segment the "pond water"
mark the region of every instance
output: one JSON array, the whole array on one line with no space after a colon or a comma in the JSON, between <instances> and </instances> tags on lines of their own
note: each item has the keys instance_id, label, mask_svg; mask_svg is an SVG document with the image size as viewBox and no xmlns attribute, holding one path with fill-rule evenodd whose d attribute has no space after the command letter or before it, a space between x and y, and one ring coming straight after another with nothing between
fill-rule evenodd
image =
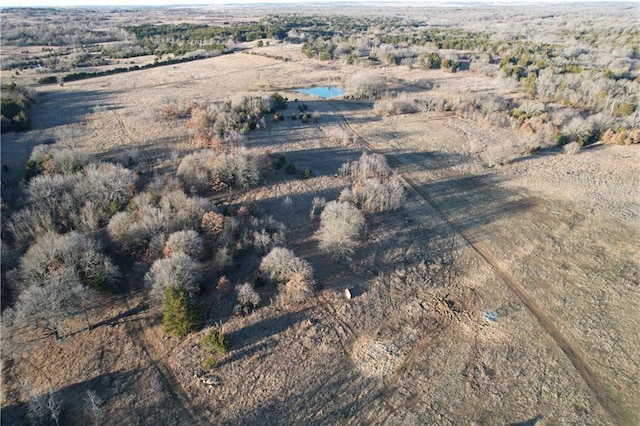
<instances>
[{"instance_id":1,"label":"pond water","mask_svg":"<svg viewBox=\"0 0 640 426\"><path fill-rule=\"evenodd\" d=\"M331 98L343 95L344 91L340 88L336 86L315 86L317 87L306 88L294 89L295 92L302 93L319 97L325 99Z\"/></svg>"}]
</instances>

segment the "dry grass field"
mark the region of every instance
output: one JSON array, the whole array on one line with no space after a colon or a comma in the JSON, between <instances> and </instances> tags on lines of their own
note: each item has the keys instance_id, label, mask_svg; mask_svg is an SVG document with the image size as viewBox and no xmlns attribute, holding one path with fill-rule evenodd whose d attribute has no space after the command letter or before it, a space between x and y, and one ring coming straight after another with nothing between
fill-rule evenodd
<instances>
[{"instance_id":1,"label":"dry grass field","mask_svg":"<svg viewBox=\"0 0 640 426\"><path fill-rule=\"evenodd\" d=\"M2 424L23 424L29 399L53 390L64 400L59 424L527 424L631 425L640 423L640 314L640 194L640 146L596 143L568 156L558 147L527 154L531 139L528 133L438 110L396 115L375 114L373 101L337 98L326 100L293 92L293 88L341 85L364 67L306 58L296 44L275 44L259 49L266 57L238 52L207 59L36 88L38 102L31 107L32 131L2 135L4 217L23 204L23 170L35 145L46 143L66 146L100 160L124 163L130 158L143 183L157 176L174 176L182 158L197 149L184 119L163 120L161 111L166 104L215 103L277 92L289 99L288 115L303 103L320 114L318 120L270 122L247 135L246 147L266 149L274 159L282 153L299 171L312 170L309 179L268 169L257 186L212 198L229 206L250 206L262 216L271 215L286 225L286 246L314 267L317 292L302 303L285 303L266 287L257 288L263 302L249 314L233 313L234 291L216 285L223 272L206 272L201 304L207 326L215 326L228 337L229 349L208 372L203 366L206 355L200 345L204 330L179 338L165 334L159 308L151 302L142 280L150 265L143 260L122 260L122 293L97 302L88 312L89 330L80 316L68 329L77 331L59 341L25 329L9 336L3 329ZM381 153L402 179L408 197L401 210L368 215L365 232L353 254L339 260L319 251L314 236L320 221L308 215L315 196L334 201L350 181L337 172L343 163L358 159L363 151ZM430 96L462 98L470 94L516 95L507 80L476 73L375 66L363 70L388 84L388 91L419 99ZM259 260L251 252L242 252L224 272L234 287L254 277ZM94 391L100 401L93 411L87 408L87 391ZM436 87L430 91L419 86L426 78ZM27 83L34 77L27 72L16 78ZM330 137L339 128L348 138ZM61 133L74 136L55 143ZM94 234L105 239L106 230ZM497 321L485 318L495 312Z\"/></svg>"}]
</instances>

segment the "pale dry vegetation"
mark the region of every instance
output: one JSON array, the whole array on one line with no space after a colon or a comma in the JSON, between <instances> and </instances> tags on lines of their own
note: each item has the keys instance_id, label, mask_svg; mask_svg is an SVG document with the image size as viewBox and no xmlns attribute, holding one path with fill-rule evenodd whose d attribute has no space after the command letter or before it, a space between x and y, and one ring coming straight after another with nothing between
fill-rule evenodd
<instances>
[{"instance_id":1,"label":"pale dry vegetation","mask_svg":"<svg viewBox=\"0 0 640 426\"><path fill-rule=\"evenodd\" d=\"M292 14L274 5L273 14L246 8L196 9L75 10L3 9L3 78L19 84L3 85L2 252L2 422L9 424L453 424L457 423L636 424L639 417L634 397L639 372L637 272L638 209L639 75L638 31L632 18L637 6L619 5L437 7L345 8L329 14L325 5L307 5L304 14ZM294 88L339 85L346 95L325 100L297 92Z\"/></svg>"},{"instance_id":2,"label":"pale dry vegetation","mask_svg":"<svg viewBox=\"0 0 640 426\"><path fill-rule=\"evenodd\" d=\"M281 247L275 247L263 258L260 264L260 268L263 274L275 285L280 289L282 299L286 302L301 302L313 294L315 283L312 266L305 260L295 256L291 250Z\"/></svg>"},{"instance_id":3,"label":"pale dry vegetation","mask_svg":"<svg viewBox=\"0 0 640 426\"><path fill-rule=\"evenodd\" d=\"M371 154L363 153L359 160L343 164L340 169L340 173L350 177L352 183L351 187L342 191L340 195L340 201L348 201L354 204L365 213L376 213L392 211L400 208L404 202L405 192L402 182L389 166L385 157L379 154Z\"/></svg>"},{"instance_id":4,"label":"pale dry vegetation","mask_svg":"<svg viewBox=\"0 0 640 426\"><path fill-rule=\"evenodd\" d=\"M324 207L320 216L320 227L316 233L316 237L319 242L319 248L337 257L344 257L353 253L358 243L358 240L364 229L365 222L364 215L354 205L347 201L330 201Z\"/></svg>"}]
</instances>

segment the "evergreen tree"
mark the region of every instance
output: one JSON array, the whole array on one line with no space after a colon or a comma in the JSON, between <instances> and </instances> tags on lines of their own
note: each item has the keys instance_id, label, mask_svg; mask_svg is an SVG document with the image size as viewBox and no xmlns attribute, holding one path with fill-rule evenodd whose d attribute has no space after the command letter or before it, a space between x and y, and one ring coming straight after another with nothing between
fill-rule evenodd
<instances>
[{"instance_id":1,"label":"evergreen tree","mask_svg":"<svg viewBox=\"0 0 640 426\"><path fill-rule=\"evenodd\" d=\"M200 325L200 307L189 298L188 292L184 289L173 286L169 286L165 291L165 296L163 304L163 323L167 332L178 337L184 337L190 332L196 330Z\"/></svg>"}]
</instances>

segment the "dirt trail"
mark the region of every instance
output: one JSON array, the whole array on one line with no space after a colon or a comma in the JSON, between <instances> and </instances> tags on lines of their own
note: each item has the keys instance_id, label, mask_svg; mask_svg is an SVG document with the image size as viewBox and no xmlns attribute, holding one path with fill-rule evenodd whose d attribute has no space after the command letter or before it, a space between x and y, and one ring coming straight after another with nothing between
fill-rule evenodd
<instances>
[{"instance_id":1,"label":"dirt trail","mask_svg":"<svg viewBox=\"0 0 640 426\"><path fill-rule=\"evenodd\" d=\"M417 184L405 175L399 174L406 184L410 187L435 210L443 220L469 244L480 257L486 261L509 288L520 300L537 320L545 331L565 354L589 387L603 408L608 412L615 424L626 424L627 420L618 404L597 378L589 364L585 360L582 353L577 344L561 333L558 327L550 317L527 293L523 287L500 263L498 259L494 257L486 245L475 238L448 212L446 207L437 201ZM357 142L369 151L384 154L376 149L351 126L341 109L336 103L329 103L335 108L340 119L339 125L357 138ZM463 180L457 179L449 179L450 185L455 186L447 190L464 192L469 189L460 187ZM410 153L396 158L395 164L390 161L392 167L411 162ZM429 159L438 162L436 158Z\"/></svg>"},{"instance_id":2,"label":"dirt trail","mask_svg":"<svg viewBox=\"0 0 640 426\"><path fill-rule=\"evenodd\" d=\"M177 379L171 369L163 360L167 359L172 349L161 353L148 341L143 329L145 322L130 321L127 328L125 330L132 340L138 343L147 359L147 363L146 367L155 370L159 376L164 389L168 394L170 399L181 414L182 420L187 421L191 424L195 425L208 424L205 417L199 408L190 402L190 399ZM122 298L128 311L136 311L138 307L133 307L132 302L133 295L129 283L128 288ZM146 301L138 302L144 305Z\"/></svg>"}]
</instances>

